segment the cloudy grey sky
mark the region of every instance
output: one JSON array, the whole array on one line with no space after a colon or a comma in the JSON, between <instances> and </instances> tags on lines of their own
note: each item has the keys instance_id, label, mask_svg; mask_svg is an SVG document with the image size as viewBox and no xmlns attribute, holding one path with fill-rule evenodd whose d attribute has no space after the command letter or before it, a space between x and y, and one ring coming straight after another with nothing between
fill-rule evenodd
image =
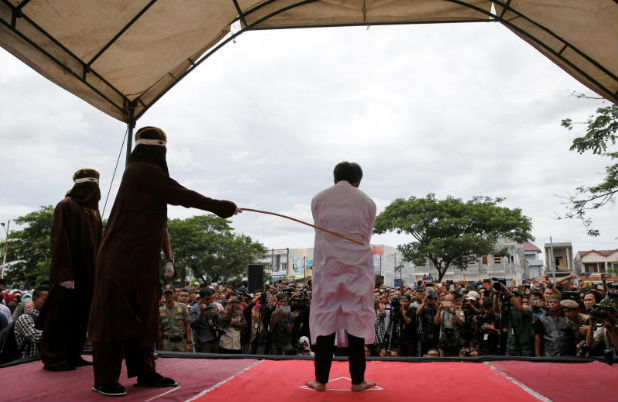
<instances>
[{"instance_id":1,"label":"cloudy grey sky","mask_svg":"<svg viewBox=\"0 0 618 402\"><path fill-rule=\"evenodd\" d=\"M168 133L168 163L171 175L186 186L211 197L235 201L239 206L274 211L311 222L310 203L312 195L332 184L332 167L342 159L359 162L366 173L360 188L375 199L380 213L393 199L434 193L441 198L451 195L466 200L476 195L507 198L503 205L520 208L533 220L535 244L542 249L544 242L571 241L575 251L618 248L618 217L615 204L591 215L602 237L589 238L580 222L555 219L565 212L564 199L576 186L600 181L607 161L597 156L577 154L568 150L573 136L583 134L583 127L568 133L559 123L566 116L583 122L602 102L576 99L568 95L573 91L591 92L531 47L497 23L474 24L422 25L264 31L245 33L211 57L149 110L137 125L157 125ZM5 222L45 205L57 203L71 186L72 172L83 167L94 167L102 173L103 206L126 127L38 75L5 51L0 49L0 161L2 184L0 194L0 221ZM249 235L269 248L312 247L312 229L290 221L246 212L232 219L236 231ZM373 237L373 243L395 246L410 239L392 234ZM124 153L111 191L105 217L109 214L124 165ZM169 216L183 218L203 212L172 206Z\"/></svg>"}]
</instances>

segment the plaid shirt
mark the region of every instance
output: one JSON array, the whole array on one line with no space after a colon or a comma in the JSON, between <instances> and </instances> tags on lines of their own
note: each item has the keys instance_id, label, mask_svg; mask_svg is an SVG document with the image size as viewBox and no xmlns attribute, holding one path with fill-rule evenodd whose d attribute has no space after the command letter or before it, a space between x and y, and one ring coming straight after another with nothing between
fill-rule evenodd
<instances>
[{"instance_id":1,"label":"plaid shirt","mask_svg":"<svg viewBox=\"0 0 618 402\"><path fill-rule=\"evenodd\" d=\"M374 344L379 346L380 349L384 348L385 350L387 347L386 330L385 323L385 319L386 313L381 313L380 309L376 309L376 319L374 328L375 330L375 340Z\"/></svg>"},{"instance_id":2,"label":"plaid shirt","mask_svg":"<svg viewBox=\"0 0 618 402\"><path fill-rule=\"evenodd\" d=\"M32 357L39 357L39 343L42 337L43 331L35 329L35 320L39 313L38 309L32 309L30 312L20 315L15 322L15 336L18 347L21 352L21 358Z\"/></svg>"}]
</instances>

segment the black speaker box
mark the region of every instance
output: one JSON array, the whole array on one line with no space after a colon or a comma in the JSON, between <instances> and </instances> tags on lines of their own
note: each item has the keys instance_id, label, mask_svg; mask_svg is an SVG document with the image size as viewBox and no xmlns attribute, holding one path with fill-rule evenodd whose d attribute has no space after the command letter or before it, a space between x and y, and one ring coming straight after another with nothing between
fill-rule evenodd
<instances>
[{"instance_id":1,"label":"black speaker box","mask_svg":"<svg viewBox=\"0 0 618 402\"><path fill-rule=\"evenodd\" d=\"M263 265L259 264L250 264L248 267L248 290L251 294L259 290L263 290L264 280L264 269Z\"/></svg>"}]
</instances>

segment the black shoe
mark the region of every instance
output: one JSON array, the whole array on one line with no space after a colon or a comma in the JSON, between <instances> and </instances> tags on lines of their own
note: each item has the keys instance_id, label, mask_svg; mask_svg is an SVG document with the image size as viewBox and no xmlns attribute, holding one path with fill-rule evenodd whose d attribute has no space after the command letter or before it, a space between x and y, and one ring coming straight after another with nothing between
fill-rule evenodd
<instances>
[{"instance_id":1,"label":"black shoe","mask_svg":"<svg viewBox=\"0 0 618 402\"><path fill-rule=\"evenodd\" d=\"M124 387L118 383L113 384L95 384L92 390L106 396L122 396L126 395L126 391Z\"/></svg>"},{"instance_id":2,"label":"black shoe","mask_svg":"<svg viewBox=\"0 0 618 402\"><path fill-rule=\"evenodd\" d=\"M72 362L73 365L77 367L94 365L93 364L93 362L89 361L86 360L80 357L80 358Z\"/></svg>"},{"instance_id":3,"label":"black shoe","mask_svg":"<svg viewBox=\"0 0 618 402\"><path fill-rule=\"evenodd\" d=\"M143 387L174 387L178 385L173 379L168 377L164 377L156 372L145 376L138 376L137 380L134 384L134 386Z\"/></svg>"},{"instance_id":4,"label":"black shoe","mask_svg":"<svg viewBox=\"0 0 618 402\"><path fill-rule=\"evenodd\" d=\"M69 364L61 364L63 365L51 366L45 366L44 364L44 369L48 371L56 372L65 371L71 371L76 369L76 366Z\"/></svg>"}]
</instances>

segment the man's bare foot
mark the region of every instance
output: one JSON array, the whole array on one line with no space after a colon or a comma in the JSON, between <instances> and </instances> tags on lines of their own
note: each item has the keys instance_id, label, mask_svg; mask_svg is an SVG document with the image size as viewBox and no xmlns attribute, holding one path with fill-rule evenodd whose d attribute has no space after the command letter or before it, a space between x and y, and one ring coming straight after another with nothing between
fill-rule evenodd
<instances>
[{"instance_id":1,"label":"man's bare foot","mask_svg":"<svg viewBox=\"0 0 618 402\"><path fill-rule=\"evenodd\" d=\"M355 391L356 392L365 390L373 387L376 386L376 383L369 381L363 381L362 383L358 384L352 384L351 387L351 391Z\"/></svg>"},{"instance_id":2,"label":"man's bare foot","mask_svg":"<svg viewBox=\"0 0 618 402\"><path fill-rule=\"evenodd\" d=\"M325 384L323 384L320 382L314 380L314 381L307 382L306 385L314 390L322 392L323 390L324 392L326 388Z\"/></svg>"}]
</instances>

